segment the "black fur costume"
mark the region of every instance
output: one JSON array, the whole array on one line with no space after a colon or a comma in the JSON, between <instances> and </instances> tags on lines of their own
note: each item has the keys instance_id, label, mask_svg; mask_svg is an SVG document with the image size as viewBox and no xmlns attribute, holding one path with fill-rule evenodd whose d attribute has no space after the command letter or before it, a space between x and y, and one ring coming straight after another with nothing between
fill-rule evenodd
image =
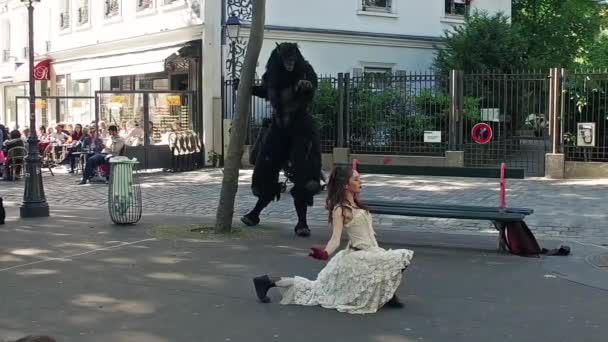
<instances>
[{"instance_id":1,"label":"black fur costume","mask_svg":"<svg viewBox=\"0 0 608 342\"><path fill-rule=\"evenodd\" d=\"M318 78L313 68L302 56L297 45L293 43L281 43L274 49L266 65L266 71L262 78L262 84L253 88L253 95L266 99L271 103L273 110L272 122L254 150L255 165L252 182L252 192L259 199L253 210L242 218L243 223L252 226L258 224L261 211L273 200L280 198L281 186L279 182L279 172L289 164L290 168L289 173L294 184L291 191L298 216L298 222L295 228L296 235L309 237L310 233L306 220L307 206L313 206L313 196L320 192L321 168L321 155L318 129L309 110L310 105L313 101L318 84Z\"/></svg>"}]
</instances>

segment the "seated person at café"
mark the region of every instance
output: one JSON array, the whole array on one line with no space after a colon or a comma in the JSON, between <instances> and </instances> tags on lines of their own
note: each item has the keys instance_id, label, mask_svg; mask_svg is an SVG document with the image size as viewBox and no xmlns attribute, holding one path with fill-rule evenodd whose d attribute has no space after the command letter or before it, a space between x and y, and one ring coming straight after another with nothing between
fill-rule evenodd
<instances>
[{"instance_id":1,"label":"seated person at caf\u00e9","mask_svg":"<svg viewBox=\"0 0 608 342\"><path fill-rule=\"evenodd\" d=\"M6 175L2 174L6 179L10 179L12 177L9 173L10 169L10 165L12 162L9 157L9 151L16 147L24 147L24 143L21 137L21 133L17 130L12 130L9 135L9 139L4 141L2 144L2 152L5 157L4 162L4 166L3 168ZM17 167L15 171L16 174L20 174L20 167Z\"/></svg>"},{"instance_id":2,"label":"seated person at caf\u00e9","mask_svg":"<svg viewBox=\"0 0 608 342\"><path fill-rule=\"evenodd\" d=\"M77 150L75 147L74 152L70 150L68 157L70 164L70 169L69 173L73 175L76 164L77 156L76 152L86 153L85 160L90 156L101 153L103 145L103 142L101 138L97 137L96 127L92 125L88 130L86 135L83 135L79 142Z\"/></svg>"},{"instance_id":3,"label":"seated person at caf\u00e9","mask_svg":"<svg viewBox=\"0 0 608 342\"><path fill-rule=\"evenodd\" d=\"M109 141L108 145L104 147L101 153L95 154L88 159L86 163L82 181L78 184L86 184L89 179L93 177L94 170L101 165L109 165L109 159L114 156L119 156L123 149L125 145L124 139L120 138L118 134L118 129L116 125L112 125L108 127ZM109 180L109 175L105 177Z\"/></svg>"},{"instance_id":4,"label":"seated person at caf\u00e9","mask_svg":"<svg viewBox=\"0 0 608 342\"><path fill-rule=\"evenodd\" d=\"M66 141L69 145L71 142L71 136L65 132L64 133L64 128L63 124L59 124L55 126L55 131L49 134L49 139L50 143L46 148L43 154L44 156L48 155L48 153L53 145L53 144L57 144L62 145L66 143Z\"/></svg>"}]
</instances>

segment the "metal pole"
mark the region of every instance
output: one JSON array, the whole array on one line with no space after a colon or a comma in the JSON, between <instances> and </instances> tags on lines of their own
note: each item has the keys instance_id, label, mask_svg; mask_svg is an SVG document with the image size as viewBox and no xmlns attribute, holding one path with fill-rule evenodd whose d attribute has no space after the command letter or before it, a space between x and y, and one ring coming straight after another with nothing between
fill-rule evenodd
<instances>
[{"instance_id":1,"label":"metal pole","mask_svg":"<svg viewBox=\"0 0 608 342\"><path fill-rule=\"evenodd\" d=\"M27 1L28 11L29 41L29 93L30 115L30 135L28 139L28 156L25 158L26 164L24 198L20 211L20 216L24 218L49 216L49 207L46 201L43 185L41 171L41 159L39 151L39 140L37 135L35 111L36 111L35 100L34 58L34 25L33 20L34 8L33 4L34 0Z\"/></svg>"},{"instance_id":2,"label":"metal pole","mask_svg":"<svg viewBox=\"0 0 608 342\"><path fill-rule=\"evenodd\" d=\"M231 40L231 68L232 90L232 114L233 118L235 117L234 108L235 110L236 96L236 90L234 86L234 84L236 77L236 39Z\"/></svg>"}]
</instances>

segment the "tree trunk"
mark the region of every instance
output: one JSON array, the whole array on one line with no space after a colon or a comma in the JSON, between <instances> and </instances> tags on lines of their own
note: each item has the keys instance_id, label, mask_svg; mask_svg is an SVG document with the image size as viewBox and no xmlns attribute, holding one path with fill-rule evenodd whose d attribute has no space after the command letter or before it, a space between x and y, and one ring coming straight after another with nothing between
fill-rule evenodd
<instances>
[{"instance_id":1,"label":"tree trunk","mask_svg":"<svg viewBox=\"0 0 608 342\"><path fill-rule=\"evenodd\" d=\"M243 147L246 139L248 123L251 115L250 110L250 104L252 93L252 86L254 83L255 71L261 48L263 43L265 19L265 8L266 0L253 0L253 15L251 29L239 85L236 101L235 116L232 127L227 155L225 162L222 186L220 196L216 217L216 231L221 232L231 232L235 200L238 188L239 173L243 151Z\"/></svg>"}]
</instances>

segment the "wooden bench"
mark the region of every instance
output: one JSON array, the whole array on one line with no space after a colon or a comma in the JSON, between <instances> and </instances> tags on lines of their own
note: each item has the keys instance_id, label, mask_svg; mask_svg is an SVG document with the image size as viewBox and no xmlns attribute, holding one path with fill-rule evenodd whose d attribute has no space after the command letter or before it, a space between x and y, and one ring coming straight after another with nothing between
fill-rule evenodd
<instances>
[{"instance_id":1,"label":"wooden bench","mask_svg":"<svg viewBox=\"0 0 608 342\"><path fill-rule=\"evenodd\" d=\"M505 230L509 225L523 222L525 217L533 213L533 209L523 208L506 208L502 211L497 207L471 206L459 205L448 205L409 203L374 200L366 200L362 203L368 207L371 213L378 214L402 216L446 218L457 219L482 220L491 221L496 229L499 231L498 244L498 252L506 252L505 234Z\"/></svg>"}]
</instances>

